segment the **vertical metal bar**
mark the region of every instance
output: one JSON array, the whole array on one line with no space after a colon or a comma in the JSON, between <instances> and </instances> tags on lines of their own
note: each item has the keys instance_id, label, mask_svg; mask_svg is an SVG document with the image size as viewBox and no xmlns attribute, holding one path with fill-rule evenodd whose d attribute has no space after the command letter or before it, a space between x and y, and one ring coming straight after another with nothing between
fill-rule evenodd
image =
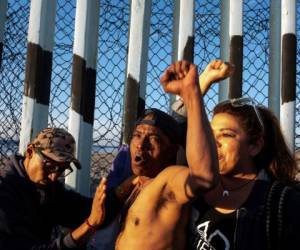
<instances>
[{"instance_id":1,"label":"vertical metal bar","mask_svg":"<svg viewBox=\"0 0 300 250\"><path fill-rule=\"evenodd\" d=\"M192 62L194 61L194 33L195 11L195 5L194 0L175 0L175 6L173 18L173 48L172 61L175 62L179 60L186 60ZM179 149L177 153L177 161L181 163L186 163L186 158L185 153L183 149ZM170 105L169 110L170 108L172 114L172 105L176 100L180 98L179 96L175 96L170 94Z\"/></svg>"},{"instance_id":2,"label":"vertical metal bar","mask_svg":"<svg viewBox=\"0 0 300 250\"><path fill-rule=\"evenodd\" d=\"M178 43L177 60L186 60L192 62L194 61L194 0L181 0L180 3L179 16L179 20L178 27L179 25L178 34Z\"/></svg>"},{"instance_id":3,"label":"vertical metal bar","mask_svg":"<svg viewBox=\"0 0 300 250\"><path fill-rule=\"evenodd\" d=\"M230 47L230 62L235 65L235 70L233 74L229 79L229 98L236 98L242 96L242 84L243 62L243 0L230 0L229 13L229 25Z\"/></svg>"},{"instance_id":4,"label":"vertical metal bar","mask_svg":"<svg viewBox=\"0 0 300 250\"><path fill-rule=\"evenodd\" d=\"M229 61L229 46L230 48L229 41L229 1L221 1L221 49L220 53L221 55L221 59L224 61ZM224 79L219 86L219 102L224 101L224 100L228 99L229 85L229 79Z\"/></svg>"},{"instance_id":5,"label":"vertical metal bar","mask_svg":"<svg viewBox=\"0 0 300 250\"><path fill-rule=\"evenodd\" d=\"M287 143L292 151L294 151L295 120L295 110L296 88L296 55L297 51L296 30L296 0L282 0L281 11L281 36L282 40L281 45L281 53L282 57L281 62L281 99L280 116L280 120L283 132Z\"/></svg>"},{"instance_id":6,"label":"vertical metal bar","mask_svg":"<svg viewBox=\"0 0 300 250\"><path fill-rule=\"evenodd\" d=\"M50 94L51 71L52 67L52 54L54 39L55 17L56 1L40 0L31 0L31 2L28 35L27 56L25 79L25 83L23 99L22 116L19 150L22 154L25 150L27 145L36 134L43 128L47 127L48 121L49 98Z\"/></svg>"},{"instance_id":7,"label":"vertical metal bar","mask_svg":"<svg viewBox=\"0 0 300 250\"><path fill-rule=\"evenodd\" d=\"M134 0L131 4L130 30L129 39L129 43L127 65L127 70L125 94L124 105L122 136L123 143L129 143L134 126L135 120L144 109L145 107L146 83L148 52L150 21L150 16L152 1L150 0L144 0L138 1Z\"/></svg>"},{"instance_id":8,"label":"vertical metal bar","mask_svg":"<svg viewBox=\"0 0 300 250\"><path fill-rule=\"evenodd\" d=\"M173 46L172 55L172 62L174 62L178 60L178 50L179 32L180 12L180 1L182 0L174 0L173 20L173 31L172 48Z\"/></svg>"},{"instance_id":9,"label":"vertical metal bar","mask_svg":"<svg viewBox=\"0 0 300 250\"><path fill-rule=\"evenodd\" d=\"M269 91L268 106L273 112L279 120L280 116L280 104L278 100L280 99L280 69L281 47L281 1L277 0L272 0L271 3L270 26L270 41L269 70L270 71L269 76Z\"/></svg>"},{"instance_id":10,"label":"vertical metal bar","mask_svg":"<svg viewBox=\"0 0 300 250\"><path fill-rule=\"evenodd\" d=\"M5 24L6 18L7 4L7 0L1 0L0 3L0 67L1 69L2 59L3 48L4 36Z\"/></svg>"},{"instance_id":11,"label":"vertical metal bar","mask_svg":"<svg viewBox=\"0 0 300 250\"><path fill-rule=\"evenodd\" d=\"M75 170L71 175L67 176L65 181L68 186L76 190L82 194L86 195L90 195L90 168L91 152L93 141L92 139L95 103L96 79L96 69L97 49L99 18L99 10L100 6L99 1L77 0L76 10L73 55L72 84L72 94L69 123L69 132L74 136L76 143L76 153L78 158L82 165L82 169L79 171Z\"/></svg>"},{"instance_id":12,"label":"vertical metal bar","mask_svg":"<svg viewBox=\"0 0 300 250\"><path fill-rule=\"evenodd\" d=\"M176 0L175 5L174 15L173 30L174 31L173 38L173 56L172 58L173 62L180 60L186 60L192 62L194 61L194 7L194 0ZM175 100L179 98L178 96L174 97L175 96L170 95L170 102L171 106Z\"/></svg>"}]
</instances>

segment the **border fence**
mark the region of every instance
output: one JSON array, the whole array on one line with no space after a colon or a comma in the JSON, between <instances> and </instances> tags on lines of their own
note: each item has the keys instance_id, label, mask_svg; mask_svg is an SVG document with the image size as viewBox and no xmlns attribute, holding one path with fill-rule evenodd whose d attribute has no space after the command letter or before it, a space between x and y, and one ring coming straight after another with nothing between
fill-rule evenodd
<instances>
[{"instance_id":1,"label":"border fence","mask_svg":"<svg viewBox=\"0 0 300 250\"><path fill-rule=\"evenodd\" d=\"M121 137L124 106L124 102L130 23L130 0L123 1L111 0L100 0L100 7L97 48L95 104L92 142L91 173L92 180L97 181L101 175L107 174L110 165L119 145L123 142ZM11 153L17 151L20 139L21 122L27 50L27 43L30 9L30 1L24 0L8 0L2 46L2 59L0 71L0 154L1 160ZM257 102L267 106L269 97L268 89L269 79L270 33L270 10L271 0L251 0L243 2L243 66L242 70L243 82L242 93L255 98ZM68 129L69 112L71 100L71 90L76 4L76 0L57 0L56 8L54 40L48 122L48 126L56 126ZM145 106L169 111L170 101L169 96L165 95L159 83L159 76L172 61L174 27L173 29L175 1L171 0L152 0L152 6L150 12L150 24L146 81L146 89ZM222 0L195 0L194 42L194 61L201 71L212 59L221 57L221 30L222 20L221 16ZM297 50L296 83L295 149L300 148L300 47L298 43ZM218 101L219 86L217 85L210 90L205 99L209 115L213 107ZM296 28L298 41L300 36L300 18L296 18ZM300 3L295 13L300 17Z\"/></svg>"}]
</instances>

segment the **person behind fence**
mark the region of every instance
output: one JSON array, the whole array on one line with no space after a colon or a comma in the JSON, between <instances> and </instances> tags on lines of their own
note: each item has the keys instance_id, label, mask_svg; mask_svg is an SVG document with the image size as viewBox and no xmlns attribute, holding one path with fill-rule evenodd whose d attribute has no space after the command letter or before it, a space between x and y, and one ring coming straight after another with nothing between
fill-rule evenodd
<instances>
[{"instance_id":1,"label":"person behind fence","mask_svg":"<svg viewBox=\"0 0 300 250\"><path fill-rule=\"evenodd\" d=\"M186 228L189 217L189 203L199 195L206 192L216 185L218 178L218 167L214 141L205 112L198 82L198 77L196 66L186 61L180 61L168 67L160 79L165 92L180 95L187 105L188 122L187 133L187 159L190 167L175 165L179 138L177 122L170 116L163 112L156 109L147 109L143 116L138 119L132 137L130 145L131 161L131 167L135 175L139 176L138 183L126 201L121 211L121 230L117 239L115 249L121 250L126 249L186 249ZM219 79L227 73L226 65L222 63L216 71Z\"/></svg>"},{"instance_id":2,"label":"person behind fence","mask_svg":"<svg viewBox=\"0 0 300 250\"><path fill-rule=\"evenodd\" d=\"M94 199L84 197L75 192L65 189L63 185L57 178L67 175L72 169L81 167L79 161L74 157L75 144L74 137L63 129L57 128L46 128L39 133L27 147L26 152L24 157L17 154L10 157L0 168L0 249L10 250L49 249L79 249L83 248L88 239L103 222L105 213L104 204L106 196L105 192L106 186L106 180L102 179L95 193ZM54 237L53 230L58 225L72 229L72 230L64 236Z\"/></svg>"},{"instance_id":3,"label":"person behind fence","mask_svg":"<svg viewBox=\"0 0 300 250\"><path fill-rule=\"evenodd\" d=\"M298 249L300 245L300 192L295 182L296 166L294 158L287 146L280 128L278 121L269 109L256 105L251 98L238 98L222 102L214 108L211 124L217 147L219 165L220 183L211 190L198 198L193 204L189 244L189 249L237 249L241 250L254 249Z\"/></svg>"}]
</instances>

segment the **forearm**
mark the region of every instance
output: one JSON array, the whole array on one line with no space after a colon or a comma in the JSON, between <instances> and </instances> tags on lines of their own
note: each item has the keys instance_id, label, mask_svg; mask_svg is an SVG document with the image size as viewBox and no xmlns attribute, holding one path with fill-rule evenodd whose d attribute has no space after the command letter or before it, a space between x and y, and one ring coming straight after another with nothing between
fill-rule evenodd
<instances>
[{"instance_id":1,"label":"forearm","mask_svg":"<svg viewBox=\"0 0 300 250\"><path fill-rule=\"evenodd\" d=\"M98 226L94 226L93 227L92 222L93 221L88 218L76 229L72 231L71 236L71 238L75 241L77 245L82 245L89 240L90 236L98 229L104 228L105 227L111 223L117 216L123 204L123 203L120 199L118 192L113 188L109 190L108 189L105 204L105 211L106 211L104 220L102 224Z\"/></svg>"},{"instance_id":2,"label":"forearm","mask_svg":"<svg viewBox=\"0 0 300 250\"><path fill-rule=\"evenodd\" d=\"M202 95L204 97L212 84L214 83L208 79L205 73L202 73L199 77L199 84Z\"/></svg>"},{"instance_id":3,"label":"forearm","mask_svg":"<svg viewBox=\"0 0 300 250\"><path fill-rule=\"evenodd\" d=\"M176 100L172 105L173 114L172 114L179 123L184 123L184 120L186 120L187 114L186 108L184 103L182 99L180 98ZM204 73L202 73L199 78L199 84L202 96L203 97L205 96L210 87L213 83L214 82L209 81Z\"/></svg>"},{"instance_id":4,"label":"forearm","mask_svg":"<svg viewBox=\"0 0 300 250\"><path fill-rule=\"evenodd\" d=\"M93 234L94 234L97 229L97 228L91 225L88 219L86 219L81 225L70 233L71 235L72 241L73 239L76 244L76 245L80 246L86 243Z\"/></svg>"},{"instance_id":5,"label":"forearm","mask_svg":"<svg viewBox=\"0 0 300 250\"><path fill-rule=\"evenodd\" d=\"M200 89L195 87L193 91L189 91L189 94L184 99L187 111L187 138L186 149L187 159L190 170L190 174L192 182L192 189L202 191L212 188L217 183L218 177L218 163L215 142L206 114Z\"/></svg>"}]
</instances>

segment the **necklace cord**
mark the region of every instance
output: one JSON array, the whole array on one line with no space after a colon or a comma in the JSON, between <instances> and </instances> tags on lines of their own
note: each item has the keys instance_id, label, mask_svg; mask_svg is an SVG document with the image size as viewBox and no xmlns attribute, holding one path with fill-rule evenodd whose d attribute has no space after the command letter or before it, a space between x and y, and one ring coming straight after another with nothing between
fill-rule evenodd
<instances>
[{"instance_id":1,"label":"necklace cord","mask_svg":"<svg viewBox=\"0 0 300 250\"><path fill-rule=\"evenodd\" d=\"M230 189L225 187L223 182L222 179L222 177L220 181L222 189L223 189L223 197L228 196L229 196L229 192L230 192L242 189L245 187L257 178L257 174L253 177L255 178L250 179L244 183L236 187Z\"/></svg>"}]
</instances>

